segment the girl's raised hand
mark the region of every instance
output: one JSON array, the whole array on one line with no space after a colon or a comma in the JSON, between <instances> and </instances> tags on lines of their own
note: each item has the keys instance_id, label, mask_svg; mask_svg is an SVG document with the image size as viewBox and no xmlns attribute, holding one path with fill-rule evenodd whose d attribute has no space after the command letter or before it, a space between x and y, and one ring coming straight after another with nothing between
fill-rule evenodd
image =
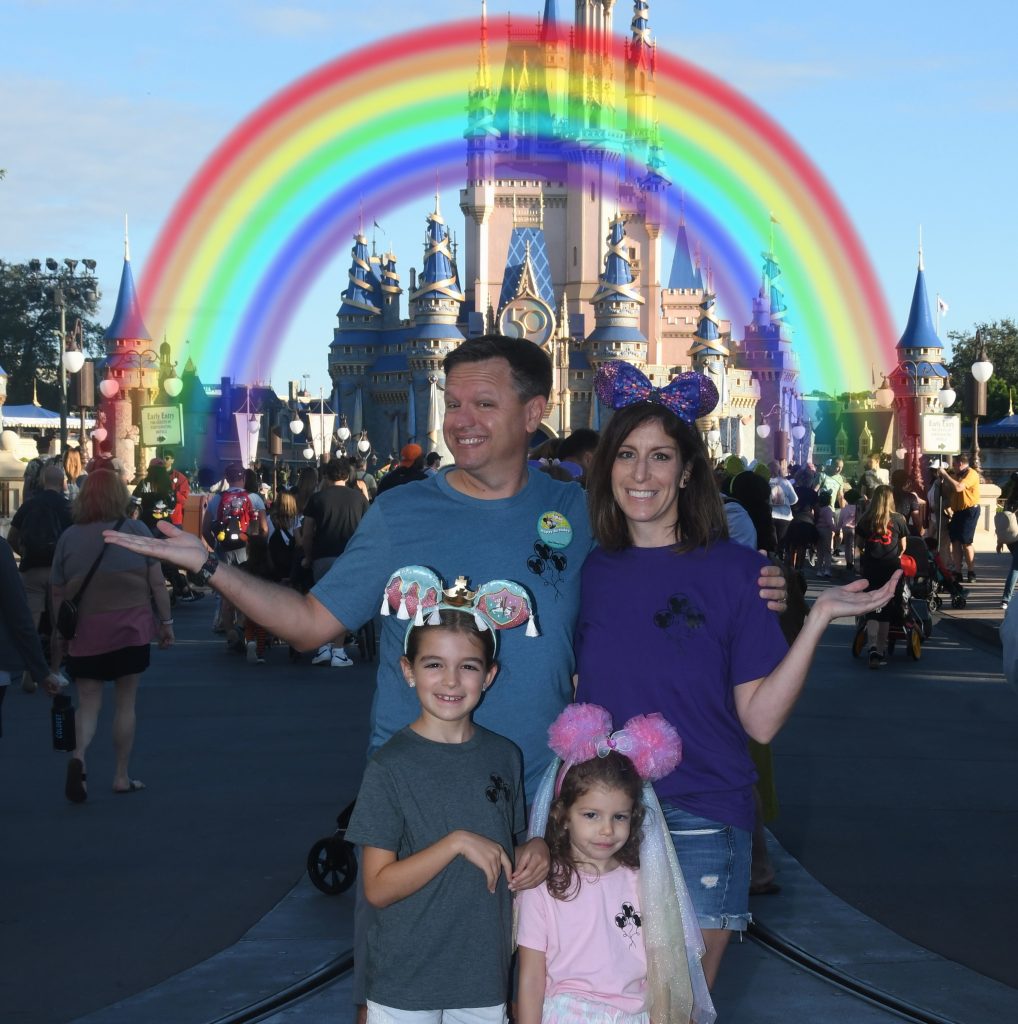
<instances>
[{"instance_id":1,"label":"girl's raised hand","mask_svg":"<svg viewBox=\"0 0 1018 1024\"><path fill-rule=\"evenodd\" d=\"M480 869L486 877L488 891L494 893L500 874L504 871L508 880L513 872L512 862L500 844L474 833L464 830L457 830L454 834L456 852Z\"/></svg>"}]
</instances>

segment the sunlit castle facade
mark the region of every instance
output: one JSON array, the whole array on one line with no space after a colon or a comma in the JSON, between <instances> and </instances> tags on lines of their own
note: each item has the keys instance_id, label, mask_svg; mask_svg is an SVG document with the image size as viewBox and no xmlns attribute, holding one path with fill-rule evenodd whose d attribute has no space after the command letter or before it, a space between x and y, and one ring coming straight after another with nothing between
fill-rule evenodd
<instances>
[{"instance_id":1,"label":"sunlit castle facade","mask_svg":"<svg viewBox=\"0 0 1018 1024\"><path fill-rule=\"evenodd\" d=\"M773 308L771 282L779 271L771 253L762 269L768 307L733 345L730 323L719 315L709 277L709 253L692 252L683 222L665 238L668 191L675 187L667 175L655 121L656 53L648 2L632 3L631 34L621 59L612 52L615 0L575 0L572 25L562 21L557 0L545 0L543 15L534 25L511 22L500 74L493 71L485 4L482 0L477 73L467 99L464 187L460 188L461 246L455 247L436 196L433 212L423 215L425 230L423 265L403 281L394 253L375 254L362 231L355 236L329 357L336 411L346 416L351 431L367 430L379 455L414 439L427 450L441 449L442 358L463 339L494 329L547 348L555 370L552 398L543 428L548 436L561 436L578 427L599 426L601 411L592 399L592 374L603 360L622 358L636 365L658 385L691 367L715 377L723 401L703 427L720 450L755 456L755 412L762 389L752 370L781 367L777 388L795 388L799 376L787 327L759 330L785 315ZM616 76L615 59L624 60L623 75ZM399 312L405 291L408 314Z\"/></svg>"}]
</instances>

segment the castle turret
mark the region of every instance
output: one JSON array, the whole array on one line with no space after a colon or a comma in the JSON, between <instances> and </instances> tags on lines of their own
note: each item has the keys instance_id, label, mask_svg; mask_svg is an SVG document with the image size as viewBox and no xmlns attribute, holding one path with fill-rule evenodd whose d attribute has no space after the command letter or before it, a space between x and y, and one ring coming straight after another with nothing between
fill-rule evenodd
<instances>
[{"instance_id":1,"label":"castle turret","mask_svg":"<svg viewBox=\"0 0 1018 1024\"><path fill-rule=\"evenodd\" d=\"M113 454L133 469L143 457L138 444L141 407L152 404L158 393L160 370L159 356L152 348L152 339L144 323L132 273L127 225L125 217L124 262L114 315L104 335L107 376L117 382L119 389L114 399L104 403L107 436L113 440Z\"/></svg>"},{"instance_id":2,"label":"castle turret","mask_svg":"<svg viewBox=\"0 0 1018 1024\"><path fill-rule=\"evenodd\" d=\"M647 340L639 328L640 307L645 302L636 285L629 258L624 219L617 212L610 225L603 273L600 278L598 288L591 300L595 310L595 329L587 337L590 362L595 367L605 360L623 359L644 370L647 360Z\"/></svg>"}]
</instances>

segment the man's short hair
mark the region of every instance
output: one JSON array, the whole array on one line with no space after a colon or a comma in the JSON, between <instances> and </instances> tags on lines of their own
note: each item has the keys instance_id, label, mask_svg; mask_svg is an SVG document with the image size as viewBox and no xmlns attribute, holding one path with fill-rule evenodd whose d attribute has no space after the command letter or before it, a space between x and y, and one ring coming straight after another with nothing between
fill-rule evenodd
<instances>
[{"instance_id":1,"label":"man's short hair","mask_svg":"<svg viewBox=\"0 0 1018 1024\"><path fill-rule=\"evenodd\" d=\"M323 470L323 474L326 480L332 482L341 481L348 481L351 475L351 465L349 460L345 457L339 456L332 459L326 464Z\"/></svg>"},{"instance_id":2,"label":"man's short hair","mask_svg":"<svg viewBox=\"0 0 1018 1024\"><path fill-rule=\"evenodd\" d=\"M441 461L442 457L440 453L436 451L431 451L425 458L425 466L429 468L436 465Z\"/></svg>"},{"instance_id":3,"label":"man's short hair","mask_svg":"<svg viewBox=\"0 0 1018 1024\"><path fill-rule=\"evenodd\" d=\"M447 355L443 363L443 369L447 377L456 366L499 358L504 359L509 363L514 387L522 403L536 397L550 398L552 383L552 367L550 359L543 349L529 341L493 334L487 334L468 339Z\"/></svg>"},{"instance_id":4,"label":"man's short hair","mask_svg":"<svg viewBox=\"0 0 1018 1024\"><path fill-rule=\"evenodd\" d=\"M245 478L246 471L243 465L238 462L234 462L227 465L224 471L224 478L228 484L233 484L243 482Z\"/></svg>"},{"instance_id":5,"label":"man's short hair","mask_svg":"<svg viewBox=\"0 0 1018 1024\"><path fill-rule=\"evenodd\" d=\"M557 457L562 461L596 450L599 438L598 432L589 428L578 428L562 440L558 447Z\"/></svg>"},{"instance_id":6,"label":"man's short hair","mask_svg":"<svg viewBox=\"0 0 1018 1024\"><path fill-rule=\"evenodd\" d=\"M44 467L42 474L42 484L45 489L58 489L62 490L65 482L65 472L61 465L50 464Z\"/></svg>"},{"instance_id":7,"label":"man's short hair","mask_svg":"<svg viewBox=\"0 0 1018 1024\"><path fill-rule=\"evenodd\" d=\"M163 449L162 454L162 459L175 459L175 452L171 449Z\"/></svg>"}]
</instances>

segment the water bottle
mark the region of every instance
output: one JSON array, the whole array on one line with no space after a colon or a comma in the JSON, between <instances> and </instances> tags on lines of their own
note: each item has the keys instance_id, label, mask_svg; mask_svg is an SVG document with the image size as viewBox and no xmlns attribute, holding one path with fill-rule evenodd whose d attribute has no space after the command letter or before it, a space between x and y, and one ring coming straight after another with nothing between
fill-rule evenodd
<instances>
[{"instance_id":1,"label":"water bottle","mask_svg":"<svg viewBox=\"0 0 1018 1024\"><path fill-rule=\"evenodd\" d=\"M54 697L51 712L51 718L53 749L60 751L73 752L76 746L75 721L75 711L70 697L64 694L59 694Z\"/></svg>"}]
</instances>

